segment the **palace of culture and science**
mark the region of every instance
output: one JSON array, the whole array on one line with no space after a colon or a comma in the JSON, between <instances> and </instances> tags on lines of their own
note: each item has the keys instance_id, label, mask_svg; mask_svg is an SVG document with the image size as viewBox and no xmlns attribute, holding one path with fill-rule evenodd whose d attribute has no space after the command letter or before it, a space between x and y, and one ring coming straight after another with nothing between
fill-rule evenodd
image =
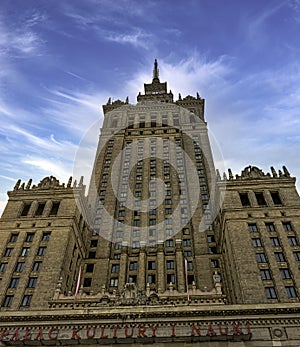
<instances>
[{"instance_id":1,"label":"palace of culture and science","mask_svg":"<svg viewBox=\"0 0 300 347\"><path fill-rule=\"evenodd\" d=\"M248 166L238 174L220 172L215 166L204 114L204 100L199 95L174 98L166 83L160 81L157 61L155 59L152 83L144 83L144 92L138 94L135 106L127 100L108 101L103 107L104 119L101 130L89 187L85 186L83 178L74 177L63 183L51 175L36 182L19 180L8 194L9 199L0 221L0 346L79 345L101 346L216 347L243 347L300 346L300 199L295 186L295 180L285 166L265 172L255 166Z\"/></svg>"}]
</instances>

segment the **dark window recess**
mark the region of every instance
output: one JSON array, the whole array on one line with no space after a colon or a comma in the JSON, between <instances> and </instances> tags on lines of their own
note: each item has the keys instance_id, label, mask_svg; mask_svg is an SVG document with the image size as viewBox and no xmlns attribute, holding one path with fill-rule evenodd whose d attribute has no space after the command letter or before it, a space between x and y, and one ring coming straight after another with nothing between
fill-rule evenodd
<instances>
[{"instance_id":1,"label":"dark window recess","mask_svg":"<svg viewBox=\"0 0 300 347\"><path fill-rule=\"evenodd\" d=\"M5 307L10 307L12 304L14 296L12 295L6 295L3 302L2 306Z\"/></svg>"},{"instance_id":2,"label":"dark window recess","mask_svg":"<svg viewBox=\"0 0 300 347\"><path fill-rule=\"evenodd\" d=\"M10 257L12 253L13 249L14 248L6 248L6 249L3 256L6 257Z\"/></svg>"},{"instance_id":3,"label":"dark window recess","mask_svg":"<svg viewBox=\"0 0 300 347\"><path fill-rule=\"evenodd\" d=\"M16 264L15 271L15 272L19 272L19 273L23 271L25 264L24 262L19 262Z\"/></svg>"},{"instance_id":4,"label":"dark window recess","mask_svg":"<svg viewBox=\"0 0 300 347\"><path fill-rule=\"evenodd\" d=\"M285 262L286 260L284 253L280 252L275 252L274 255L275 253L275 258L277 262Z\"/></svg>"},{"instance_id":5,"label":"dark window recess","mask_svg":"<svg viewBox=\"0 0 300 347\"><path fill-rule=\"evenodd\" d=\"M35 262L34 262L33 266L32 271L36 272L40 270L42 265L42 262L41 261L37 261Z\"/></svg>"},{"instance_id":6,"label":"dark window recess","mask_svg":"<svg viewBox=\"0 0 300 347\"><path fill-rule=\"evenodd\" d=\"M37 279L36 277L31 277L31 279L30 277L27 285L27 288L34 288L36 287Z\"/></svg>"},{"instance_id":7,"label":"dark window recess","mask_svg":"<svg viewBox=\"0 0 300 347\"><path fill-rule=\"evenodd\" d=\"M88 257L90 259L95 259L96 257L96 252L89 252Z\"/></svg>"},{"instance_id":8,"label":"dark window recess","mask_svg":"<svg viewBox=\"0 0 300 347\"><path fill-rule=\"evenodd\" d=\"M32 242L34 237L34 233L27 233L25 240L25 242Z\"/></svg>"},{"instance_id":9,"label":"dark window recess","mask_svg":"<svg viewBox=\"0 0 300 347\"><path fill-rule=\"evenodd\" d=\"M31 301L32 297L32 295L24 295L21 305L21 306L25 307L26 306L30 306Z\"/></svg>"},{"instance_id":10,"label":"dark window recess","mask_svg":"<svg viewBox=\"0 0 300 347\"><path fill-rule=\"evenodd\" d=\"M148 270L155 270L156 268L156 262L154 261L148 261Z\"/></svg>"},{"instance_id":11,"label":"dark window recess","mask_svg":"<svg viewBox=\"0 0 300 347\"><path fill-rule=\"evenodd\" d=\"M280 271L282 279L291 279L291 274L289 269L287 268L284 268L280 269Z\"/></svg>"},{"instance_id":12,"label":"dark window recess","mask_svg":"<svg viewBox=\"0 0 300 347\"><path fill-rule=\"evenodd\" d=\"M57 215L59 209L60 203L58 202L54 202L52 205L52 207L50 213L51 216Z\"/></svg>"},{"instance_id":13,"label":"dark window recess","mask_svg":"<svg viewBox=\"0 0 300 347\"><path fill-rule=\"evenodd\" d=\"M250 201L248 195L248 193L239 193L240 198L242 205L242 206L247 207L251 206L250 205Z\"/></svg>"},{"instance_id":14,"label":"dark window recess","mask_svg":"<svg viewBox=\"0 0 300 347\"><path fill-rule=\"evenodd\" d=\"M148 282L149 284L154 283L156 283L156 276L153 274L149 274L148 277Z\"/></svg>"},{"instance_id":15,"label":"dark window recess","mask_svg":"<svg viewBox=\"0 0 300 347\"><path fill-rule=\"evenodd\" d=\"M52 232L43 232L42 241L49 241L51 233Z\"/></svg>"},{"instance_id":16,"label":"dark window recess","mask_svg":"<svg viewBox=\"0 0 300 347\"><path fill-rule=\"evenodd\" d=\"M282 205L282 202L280 196L278 192L270 192L271 194L272 199L274 204L277 205Z\"/></svg>"},{"instance_id":17,"label":"dark window recess","mask_svg":"<svg viewBox=\"0 0 300 347\"><path fill-rule=\"evenodd\" d=\"M0 263L0 272L4 273L6 271L7 265L9 263Z\"/></svg>"},{"instance_id":18,"label":"dark window recess","mask_svg":"<svg viewBox=\"0 0 300 347\"><path fill-rule=\"evenodd\" d=\"M282 222L283 227L285 231L293 231L293 230L292 226L290 222Z\"/></svg>"},{"instance_id":19,"label":"dark window recess","mask_svg":"<svg viewBox=\"0 0 300 347\"><path fill-rule=\"evenodd\" d=\"M87 264L86 267L86 272L91 273L93 272L94 268L94 264Z\"/></svg>"},{"instance_id":20,"label":"dark window recess","mask_svg":"<svg viewBox=\"0 0 300 347\"><path fill-rule=\"evenodd\" d=\"M265 201L263 193L257 192L255 194L257 202L259 206L266 206L266 201Z\"/></svg>"},{"instance_id":21,"label":"dark window recess","mask_svg":"<svg viewBox=\"0 0 300 347\"><path fill-rule=\"evenodd\" d=\"M27 216L29 212L30 206L31 208L31 203L25 203L22 210L21 215L22 216Z\"/></svg>"},{"instance_id":22,"label":"dark window recess","mask_svg":"<svg viewBox=\"0 0 300 347\"><path fill-rule=\"evenodd\" d=\"M297 251L293 252L295 260L298 261L300 261L300 251Z\"/></svg>"},{"instance_id":23,"label":"dark window recess","mask_svg":"<svg viewBox=\"0 0 300 347\"><path fill-rule=\"evenodd\" d=\"M129 269L130 270L137 270L138 266L138 263L136 262L130 262Z\"/></svg>"},{"instance_id":24,"label":"dark window recess","mask_svg":"<svg viewBox=\"0 0 300 347\"><path fill-rule=\"evenodd\" d=\"M217 248L215 247L209 247L209 253L212 254L217 254Z\"/></svg>"},{"instance_id":25,"label":"dark window recess","mask_svg":"<svg viewBox=\"0 0 300 347\"><path fill-rule=\"evenodd\" d=\"M43 213L45 207L45 203L40 203L39 202L38 207L36 211L35 216L41 216Z\"/></svg>"},{"instance_id":26,"label":"dark window recess","mask_svg":"<svg viewBox=\"0 0 300 347\"><path fill-rule=\"evenodd\" d=\"M258 230L257 225L255 223L252 223L248 224L248 230L251 232L257 232Z\"/></svg>"},{"instance_id":27,"label":"dark window recess","mask_svg":"<svg viewBox=\"0 0 300 347\"><path fill-rule=\"evenodd\" d=\"M188 275L188 284L191 285L193 284L194 280L194 275Z\"/></svg>"},{"instance_id":28,"label":"dark window recess","mask_svg":"<svg viewBox=\"0 0 300 347\"><path fill-rule=\"evenodd\" d=\"M266 287L265 290L265 294L268 299L276 299L277 297L276 292L274 287Z\"/></svg>"},{"instance_id":29,"label":"dark window recess","mask_svg":"<svg viewBox=\"0 0 300 347\"><path fill-rule=\"evenodd\" d=\"M173 283L174 285L175 281L175 275L173 274L167 274L167 284Z\"/></svg>"},{"instance_id":30,"label":"dark window recess","mask_svg":"<svg viewBox=\"0 0 300 347\"><path fill-rule=\"evenodd\" d=\"M260 271L262 280L271 280L271 274L269 270L267 269L261 269Z\"/></svg>"},{"instance_id":31,"label":"dark window recess","mask_svg":"<svg viewBox=\"0 0 300 347\"><path fill-rule=\"evenodd\" d=\"M291 298L295 298L297 297L297 293L295 287L293 286L287 286L285 287L288 297Z\"/></svg>"},{"instance_id":32,"label":"dark window recess","mask_svg":"<svg viewBox=\"0 0 300 347\"><path fill-rule=\"evenodd\" d=\"M17 288L19 282L19 278L12 278L10 283L9 288Z\"/></svg>"},{"instance_id":33,"label":"dark window recess","mask_svg":"<svg viewBox=\"0 0 300 347\"><path fill-rule=\"evenodd\" d=\"M98 243L98 240L91 240L90 247L97 247Z\"/></svg>"},{"instance_id":34,"label":"dark window recess","mask_svg":"<svg viewBox=\"0 0 300 347\"><path fill-rule=\"evenodd\" d=\"M90 287L92 283L92 278L84 278L83 287Z\"/></svg>"},{"instance_id":35,"label":"dark window recess","mask_svg":"<svg viewBox=\"0 0 300 347\"><path fill-rule=\"evenodd\" d=\"M11 234L11 236L9 242L14 243L17 241L18 235L19 234Z\"/></svg>"},{"instance_id":36,"label":"dark window recess","mask_svg":"<svg viewBox=\"0 0 300 347\"><path fill-rule=\"evenodd\" d=\"M46 251L46 247L39 247L37 254L39 256L43 256L44 255Z\"/></svg>"},{"instance_id":37,"label":"dark window recess","mask_svg":"<svg viewBox=\"0 0 300 347\"><path fill-rule=\"evenodd\" d=\"M128 279L129 281L129 283L136 283L137 280L137 276L135 275L130 275Z\"/></svg>"},{"instance_id":38,"label":"dark window recess","mask_svg":"<svg viewBox=\"0 0 300 347\"><path fill-rule=\"evenodd\" d=\"M276 231L275 228L275 227L274 223L270 222L269 222L265 223L265 224L267 231L271 232Z\"/></svg>"}]
</instances>

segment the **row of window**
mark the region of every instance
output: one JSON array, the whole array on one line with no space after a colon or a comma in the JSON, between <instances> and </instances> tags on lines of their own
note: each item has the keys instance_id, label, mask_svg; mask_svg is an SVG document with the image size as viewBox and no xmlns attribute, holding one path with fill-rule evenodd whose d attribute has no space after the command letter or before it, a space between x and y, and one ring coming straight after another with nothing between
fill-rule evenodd
<instances>
[{"instance_id":1,"label":"row of window","mask_svg":"<svg viewBox=\"0 0 300 347\"><path fill-rule=\"evenodd\" d=\"M276 287L265 287L265 294L268 299L277 299L277 294L275 288ZM285 286L285 288L288 298L296 298L298 297L296 289L294 286Z\"/></svg>"},{"instance_id":2,"label":"row of window","mask_svg":"<svg viewBox=\"0 0 300 347\"><path fill-rule=\"evenodd\" d=\"M251 203L249 197L249 192L241 193L243 192L239 193L241 203L243 207L251 207ZM258 206L267 206L266 200L263 192L254 192L254 195L256 199ZM275 191L270 191L271 198L274 205L282 205L282 201L279 192Z\"/></svg>"},{"instance_id":3,"label":"row of window","mask_svg":"<svg viewBox=\"0 0 300 347\"><path fill-rule=\"evenodd\" d=\"M23 270L25 266L25 262L17 262L17 263L14 270L15 273L21 273ZM37 272L40 271L42 265L42 261L36 261L33 263L32 270L33 272ZM0 265L0 273L4 273L6 271L8 264L7 262L1 262Z\"/></svg>"},{"instance_id":4,"label":"row of window","mask_svg":"<svg viewBox=\"0 0 300 347\"><path fill-rule=\"evenodd\" d=\"M14 296L12 295L6 295L3 301L2 306L5 307L11 307L11 306L13 302ZM25 307L30 306L30 304L32 299L32 295L31 294L29 295L24 295L22 300L21 303L21 307Z\"/></svg>"},{"instance_id":5,"label":"row of window","mask_svg":"<svg viewBox=\"0 0 300 347\"><path fill-rule=\"evenodd\" d=\"M34 238L35 234L34 232L27 232L26 235L24 242L32 242ZM10 236L9 243L13 243L17 242L19 235L19 233L12 233ZM42 236L41 241L49 241L51 234L50 230L49 232L47 231L48 232L43 232Z\"/></svg>"},{"instance_id":6,"label":"row of window","mask_svg":"<svg viewBox=\"0 0 300 347\"><path fill-rule=\"evenodd\" d=\"M30 247L23 247L20 253L21 258L22 257L27 257L30 251ZM11 257L14 248L8 247L7 247L4 252L3 257ZM39 256L43 256L45 254L47 247L43 246L42 246L40 247L39 247L37 252L36 255Z\"/></svg>"},{"instance_id":7,"label":"row of window","mask_svg":"<svg viewBox=\"0 0 300 347\"><path fill-rule=\"evenodd\" d=\"M45 202L42 202L38 203L37 207L34 213L35 218L36 217L39 217L43 215L46 204ZM32 205L32 202L25 202L22 209L20 216L22 217L27 216ZM58 212L60 204L60 202L53 202L52 205L49 215L50 216L56 216Z\"/></svg>"},{"instance_id":8,"label":"row of window","mask_svg":"<svg viewBox=\"0 0 300 347\"><path fill-rule=\"evenodd\" d=\"M275 224L272 222L265 222L265 226L267 231L272 232L276 231ZM293 231L293 228L291 222L282 222L283 229L288 232L291 231ZM251 232L257 232L259 231L258 227L256 223L248 223L248 230Z\"/></svg>"}]
</instances>

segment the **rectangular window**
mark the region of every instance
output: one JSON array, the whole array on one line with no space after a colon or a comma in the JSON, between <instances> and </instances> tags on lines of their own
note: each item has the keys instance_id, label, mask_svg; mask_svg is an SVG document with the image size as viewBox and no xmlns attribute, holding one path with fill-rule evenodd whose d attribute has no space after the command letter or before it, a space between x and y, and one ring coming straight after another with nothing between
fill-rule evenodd
<instances>
[{"instance_id":1,"label":"rectangular window","mask_svg":"<svg viewBox=\"0 0 300 347\"><path fill-rule=\"evenodd\" d=\"M210 261L212 269L213 268L219 268L219 260L217 259L211 259Z\"/></svg>"},{"instance_id":2,"label":"rectangular window","mask_svg":"<svg viewBox=\"0 0 300 347\"><path fill-rule=\"evenodd\" d=\"M118 285L119 280L116 278L111 278L110 281L110 285L109 283L110 287L117 287Z\"/></svg>"},{"instance_id":3,"label":"rectangular window","mask_svg":"<svg viewBox=\"0 0 300 347\"><path fill-rule=\"evenodd\" d=\"M262 247L261 239L259 238L254 238L253 237L252 242L253 247Z\"/></svg>"},{"instance_id":4,"label":"rectangular window","mask_svg":"<svg viewBox=\"0 0 300 347\"><path fill-rule=\"evenodd\" d=\"M39 203L37 209L35 213L35 216L42 216L45 206L45 203Z\"/></svg>"},{"instance_id":5,"label":"rectangular window","mask_svg":"<svg viewBox=\"0 0 300 347\"><path fill-rule=\"evenodd\" d=\"M89 263L89 264L86 265L86 272L88 273L92 273L94 269L94 264Z\"/></svg>"},{"instance_id":6,"label":"rectangular window","mask_svg":"<svg viewBox=\"0 0 300 347\"><path fill-rule=\"evenodd\" d=\"M6 249L3 256L6 257L10 257L12 255L13 249L14 248L6 248Z\"/></svg>"},{"instance_id":7,"label":"rectangular window","mask_svg":"<svg viewBox=\"0 0 300 347\"><path fill-rule=\"evenodd\" d=\"M280 271L282 279L291 279L291 274L288 268L281 268Z\"/></svg>"},{"instance_id":8,"label":"rectangular window","mask_svg":"<svg viewBox=\"0 0 300 347\"><path fill-rule=\"evenodd\" d=\"M124 234L124 232L122 231L117 231L116 234L116 238L123 238Z\"/></svg>"},{"instance_id":9,"label":"rectangular window","mask_svg":"<svg viewBox=\"0 0 300 347\"><path fill-rule=\"evenodd\" d=\"M15 233L11 234L11 236L9 242L11 243L15 243L17 241L18 235L19 234L13 234Z\"/></svg>"},{"instance_id":10,"label":"rectangular window","mask_svg":"<svg viewBox=\"0 0 300 347\"><path fill-rule=\"evenodd\" d=\"M44 255L46 251L46 247L39 247L37 254L39 256L43 256Z\"/></svg>"},{"instance_id":11,"label":"rectangular window","mask_svg":"<svg viewBox=\"0 0 300 347\"><path fill-rule=\"evenodd\" d=\"M148 282L149 284L154 283L156 283L156 278L155 274L149 274L148 277Z\"/></svg>"},{"instance_id":12,"label":"rectangular window","mask_svg":"<svg viewBox=\"0 0 300 347\"><path fill-rule=\"evenodd\" d=\"M167 274L167 284L173 283L174 285L175 281L175 275L173 274Z\"/></svg>"},{"instance_id":13,"label":"rectangular window","mask_svg":"<svg viewBox=\"0 0 300 347\"><path fill-rule=\"evenodd\" d=\"M92 278L84 278L83 287L90 287L92 283Z\"/></svg>"},{"instance_id":14,"label":"rectangular window","mask_svg":"<svg viewBox=\"0 0 300 347\"><path fill-rule=\"evenodd\" d=\"M266 257L264 253L256 253L256 258L258 263L265 263L267 262Z\"/></svg>"},{"instance_id":15,"label":"rectangular window","mask_svg":"<svg viewBox=\"0 0 300 347\"><path fill-rule=\"evenodd\" d=\"M276 231L275 226L273 222L267 222L266 224L265 222L266 229L268 232L272 232Z\"/></svg>"},{"instance_id":16,"label":"rectangular window","mask_svg":"<svg viewBox=\"0 0 300 347\"><path fill-rule=\"evenodd\" d=\"M136 270L138 269L138 262L134 261L135 262L130 262L129 266L129 270L133 270L131 271Z\"/></svg>"},{"instance_id":17,"label":"rectangular window","mask_svg":"<svg viewBox=\"0 0 300 347\"><path fill-rule=\"evenodd\" d=\"M37 272L41 269L42 265L42 262L41 261L37 261L35 262L34 262L33 266L32 271Z\"/></svg>"},{"instance_id":18,"label":"rectangular window","mask_svg":"<svg viewBox=\"0 0 300 347\"><path fill-rule=\"evenodd\" d=\"M132 248L139 248L140 246L140 242L138 241L133 241L132 244Z\"/></svg>"},{"instance_id":19,"label":"rectangular window","mask_svg":"<svg viewBox=\"0 0 300 347\"><path fill-rule=\"evenodd\" d=\"M248 227L249 232L258 232L258 229L256 223L250 223L249 222Z\"/></svg>"},{"instance_id":20,"label":"rectangular window","mask_svg":"<svg viewBox=\"0 0 300 347\"><path fill-rule=\"evenodd\" d=\"M17 288L19 282L19 278L12 278L9 285L9 288Z\"/></svg>"},{"instance_id":21,"label":"rectangular window","mask_svg":"<svg viewBox=\"0 0 300 347\"><path fill-rule=\"evenodd\" d=\"M36 287L37 279L36 277L30 277L27 285L27 288L34 288Z\"/></svg>"},{"instance_id":22,"label":"rectangular window","mask_svg":"<svg viewBox=\"0 0 300 347\"><path fill-rule=\"evenodd\" d=\"M281 199L279 193L277 192L270 192L271 194L272 199L274 204L277 205L282 205Z\"/></svg>"},{"instance_id":23,"label":"rectangular window","mask_svg":"<svg viewBox=\"0 0 300 347\"><path fill-rule=\"evenodd\" d=\"M183 246L186 247L190 247L191 245L191 240L189 239L184 239L183 242Z\"/></svg>"},{"instance_id":24,"label":"rectangular window","mask_svg":"<svg viewBox=\"0 0 300 347\"><path fill-rule=\"evenodd\" d=\"M31 203L25 203L22 210L21 215L22 216L27 216L29 212L31 205Z\"/></svg>"},{"instance_id":25,"label":"rectangular window","mask_svg":"<svg viewBox=\"0 0 300 347\"><path fill-rule=\"evenodd\" d=\"M276 292L274 287L265 287L265 294L268 299L276 299L277 297Z\"/></svg>"},{"instance_id":26,"label":"rectangular window","mask_svg":"<svg viewBox=\"0 0 300 347\"><path fill-rule=\"evenodd\" d=\"M298 244L298 242L296 238L297 237L291 236L289 237L288 238L288 239L290 246L297 246Z\"/></svg>"},{"instance_id":27,"label":"rectangular window","mask_svg":"<svg viewBox=\"0 0 300 347\"><path fill-rule=\"evenodd\" d=\"M43 232L42 239L42 241L49 241L51 233L52 232Z\"/></svg>"},{"instance_id":28,"label":"rectangular window","mask_svg":"<svg viewBox=\"0 0 300 347\"><path fill-rule=\"evenodd\" d=\"M297 293L295 287L293 286L287 286L285 287L288 297L291 298L295 298L297 297Z\"/></svg>"},{"instance_id":29,"label":"rectangular window","mask_svg":"<svg viewBox=\"0 0 300 347\"><path fill-rule=\"evenodd\" d=\"M286 260L284 255L283 252L276 252L274 253L276 261L279 262L285 262Z\"/></svg>"},{"instance_id":30,"label":"rectangular window","mask_svg":"<svg viewBox=\"0 0 300 347\"><path fill-rule=\"evenodd\" d=\"M283 227L285 231L293 231L293 229L291 223L292 222L282 222Z\"/></svg>"},{"instance_id":31,"label":"rectangular window","mask_svg":"<svg viewBox=\"0 0 300 347\"><path fill-rule=\"evenodd\" d=\"M27 233L26 235L25 242L32 242L34 237L34 233Z\"/></svg>"},{"instance_id":32,"label":"rectangular window","mask_svg":"<svg viewBox=\"0 0 300 347\"><path fill-rule=\"evenodd\" d=\"M96 252L94 251L90 251L88 254L88 259L95 259L96 257Z\"/></svg>"},{"instance_id":33,"label":"rectangular window","mask_svg":"<svg viewBox=\"0 0 300 347\"><path fill-rule=\"evenodd\" d=\"M28 255L30 250L30 247L23 247L21 252L21 256L24 257Z\"/></svg>"},{"instance_id":34,"label":"rectangular window","mask_svg":"<svg viewBox=\"0 0 300 347\"><path fill-rule=\"evenodd\" d=\"M262 280L271 280L271 274L269 270L267 269L261 269L260 271Z\"/></svg>"},{"instance_id":35,"label":"rectangular window","mask_svg":"<svg viewBox=\"0 0 300 347\"><path fill-rule=\"evenodd\" d=\"M156 261L148 261L148 270L156 270Z\"/></svg>"},{"instance_id":36,"label":"rectangular window","mask_svg":"<svg viewBox=\"0 0 300 347\"><path fill-rule=\"evenodd\" d=\"M272 237L270 238L272 245L272 246L276 247L280 246L280 242L278 238L279 237Z\"/></svg>"},{"instance_id":37,"label":"rectangular window","mask_svg":"<svg viewBox=\"0 0 300 347\"><path fill-rule=\"evenodd\" d=\"M149 221L149 225L156 225L156 221L157 223L156 219L150 219Z\"/></svg>"},{"instance_id":38,"label":"rectangular window","mask_svg":"<svg viewBox=\"0 0 300 347\"><path fill-rule=\"evenodd\" d=\"M21 273L23 271L25 264L24 262L19 262L16 264L15 271L16 272Z\"/></svg>"},{"instance_id":39,"label":"rectangular window","mask_svg":"<svg viewBox=\"0 0 300 347\"><path fill-rule=\"evenodd\" d=\"M259 192L256 192L255 194L257 202L259 206L266 206L266 201L265 201L263 193Z\"/></svg>"},{"instance_id":40,"label":"rectangular window","mask_svg":"<svg viewBox=\"0 0 300 347\"><path fill-rule=\"evenodd\" d=\"M297 251L293 252L295 260L298 261L300 261L300 251Z\"/></svg>"},{"instance_id":41,"label":"rectangular window","mask_svg":"<svg viewBox=\"0 0 300 347\"><path fill-rule=\"evenodd\" d=\"M151 237L155 237L156 235L156 229L150 229L149 232L149 236Z\"/></svg>"},{"instance_id":42,"label":"rectangular window","mask_svg":"<svg viewBox=\"0 0 300 347\"><path fill-rule=\"evenodd\" d=\"M192 255L192 253L189 249L188 251L184 251L183 253L185 258L193 256Z\"/></svg>"},{"instance_id":43,"label":"rectangular window","mask_svg":"<svg viewBox=\"0 0 300 347\"><path fill-rule=\"evenodd\" d=\"M122 247L122 246L121 242L117 242L116 241L115 246L116 251L117 249L121 249Z\"/></svg>"},{"instance_id":44,"label":"rectangular window","mask_svg":"<svg viewBox=\"0 0 300 347\"><path fill-rule=\"evenodd\" d=\"M136 275L130 275L128 279L128 282L131 283L136 283L137 277Z\"/></svg>"},{"instance_id":45,"label":"rectangular window","mask_svg":"<svg viewBox=\"0 0 300 347\"><path fill-rule=\"evenodd\" d=\"M31 301L32 299L32 295L24 295L23 299L22 300L21 306L26 307L30 306Z\"/></svg>"},{"instance_id":46,"label":"rectangular window","mask_svg":"<svg viewBox=\"0 0 300 347\"><path fill-rule=\"evenodd\" d=\"M175 260L167 260L166 263L166 268L169 269L174 269L175 268L174 261Z\"/></svg>"},{"instance_id":47,"label":"rectangular window","mask_svg":"<svg viewBox=\"0 0 300 347\"><path fill-rule=\"evenodd\" d=\"M98 240L91 240L90 245L90 247L94 248L92 247L97 247L98 243Z\"/></svg>"},{"instance_id":48,"label":"rectangular window","mask_svg":"<svg viewBox=\"0 0 300 347\"><path fill-rule=\"evenodd\" d=\"M114 273L118 273L120 270L120 265L118 264L112 264L111 272Z\"/></svg>"},{"instance_id":49,"label":"rectangular window","mask_svg":"<svg viewBox=\"0 0 300 347\"><path fill-rule=\"evenodd\" d=\"M4 273L6 271L7 267L7 263L0 263L0 273Z\"/></svg>"},{"instance_id":50,"label":"rectangular window","mask_svg":"<svg viewBox=\"0 0 300 347\"><path fill-rule=\"evenodd\" d=\"M3 302L2 306L5 307L11 307L13 300L14 296L12 295L6 295Z\"/></svg>"},{"instance_id":51,"label":"rectangular window","mask_svg":"<svg viewBox=\"0 0 300 347\"><path fill-rule=\"evenodd\" d=\"M187 267L189 271L193 270L193 262L192 261L188 261L187 266Z\"/></svg>"},{"instance_id":52,"label":"rectangular window","mask_svg":"<svg viewBox=\"0 0 300 347\"><path fill-rule=\"evenodd\" d=\"M59 209L60 203L58 202L54 202L53 204L52 202L52 207L50 212L50 216L54 216L57 215Z\"/></svg>"},{"instance_id":53,"label":"rectangular window","mask_svg":"<svg viewBox=\"0 0 300 347\"><path fill-rule=\"evenodd\" d=\"M167 247L173 247L174 245L174 241L172 240L166 240L165 245ZM300 251L299 253L299 261L300 259Z\"/></svg>"},{"instance_id":54,"label":"rectangular window","mask_svg":"<svg viewBox=\"0 0 300 347\"><path fill-rule=\"evenodd\" d=\"M172 204L172 200L170 199L165 199L165 205L171 205Z\"/></svg>"}]
</instances>

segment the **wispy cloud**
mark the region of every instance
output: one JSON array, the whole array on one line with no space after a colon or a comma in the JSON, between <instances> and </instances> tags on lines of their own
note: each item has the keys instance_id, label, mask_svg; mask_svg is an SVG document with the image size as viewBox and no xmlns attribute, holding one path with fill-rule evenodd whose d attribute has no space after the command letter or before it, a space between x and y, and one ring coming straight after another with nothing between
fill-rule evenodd
<instances>
[{"instance_id":1,"label":"wispy cloud","mask_svg":"<svg viewBox=\"0 0 300 347\"><path fill-rule=\"evenodd\" d=\"M115 33L111 33L107 35L104 36L106 40L122 44L130 44L136 47L140 47L148 49L149 48L149 41L152 35L144 33L141 30L137 30L136 32L124 34Z\"/></svg>"}]
</instances>

